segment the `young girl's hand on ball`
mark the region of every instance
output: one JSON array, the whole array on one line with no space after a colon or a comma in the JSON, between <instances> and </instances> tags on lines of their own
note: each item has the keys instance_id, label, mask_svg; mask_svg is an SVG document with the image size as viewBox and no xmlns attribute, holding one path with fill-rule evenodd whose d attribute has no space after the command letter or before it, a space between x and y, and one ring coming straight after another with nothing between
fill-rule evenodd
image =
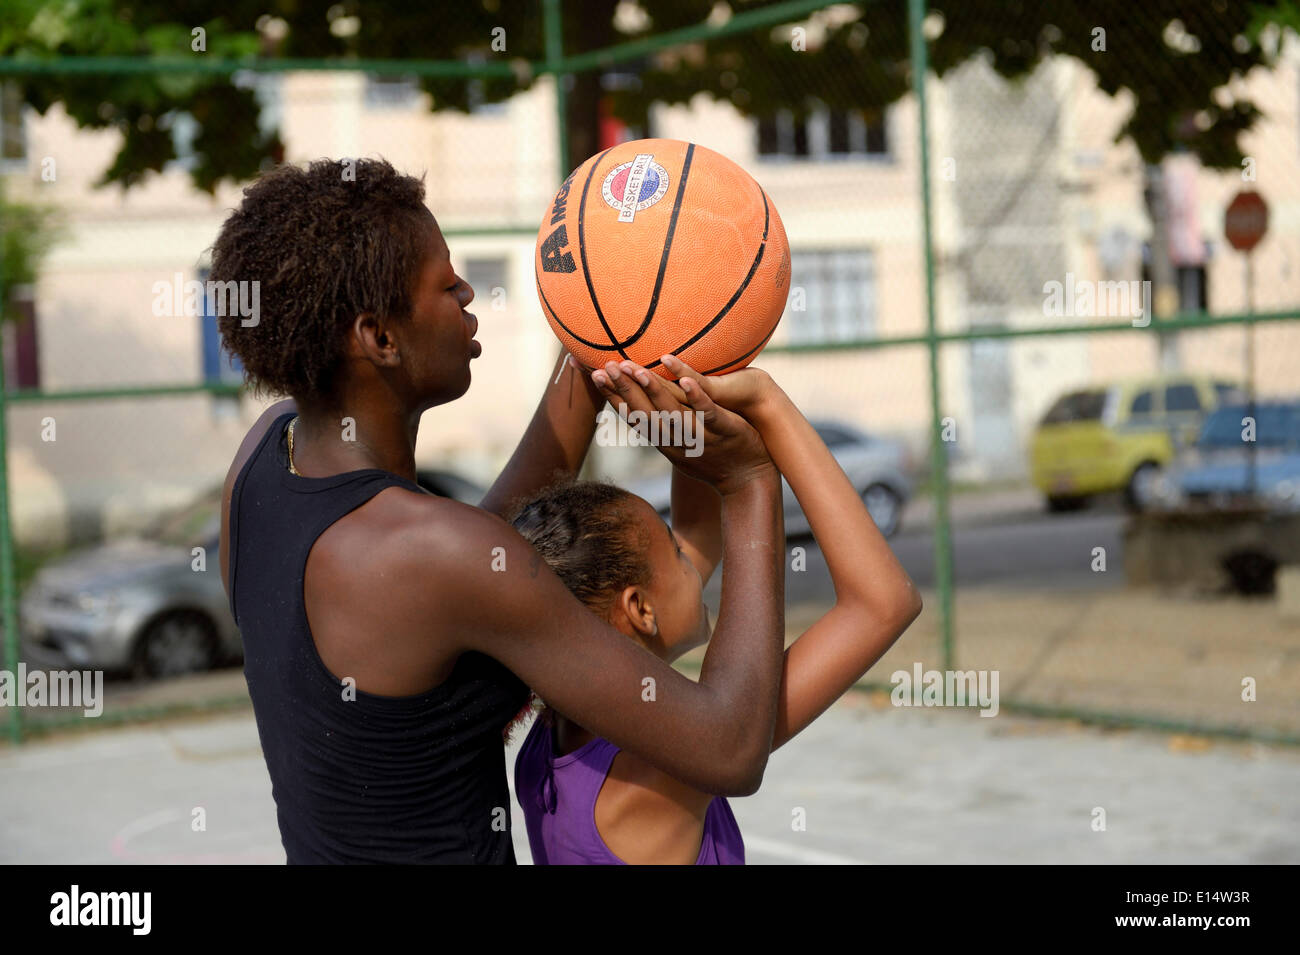
<instances>
[{"instance_id":1,"label":"young girl's hand on ball","mask_svg":"<svg viewBox=\"0 0 1300 955\"><path fill-rule=\"evenodd\" d=\"M757 407L771 396L772 391L778 387L769 375L762 369L747 367L723 375L703 376L675 356L665 355L662 359L663 364L678 380L678 387L682 378L694 379L715 403L747 418L751 417Z\"/></svg>"},{"instance_id":2,"label":"young girl's hand on ball","mask_svg":"<svg viewBox=\"0 0 1300 955\"><path fill-rule=\"evenodd\" d=\"M630 361L610 363L592 373L592 381L610 403L622 414L638 411L649 414L659 411L693 415L703 434L703 447L694 454L687 453L690 449L669 444L657 444L658 450L686 475L708 484L725 496L762 475L779 475L757 430L739 414L715 403L698 380L689 380L680 387ZM677 392L683 393L684 401L676 397Z\"/></svg>"}]
</instances>

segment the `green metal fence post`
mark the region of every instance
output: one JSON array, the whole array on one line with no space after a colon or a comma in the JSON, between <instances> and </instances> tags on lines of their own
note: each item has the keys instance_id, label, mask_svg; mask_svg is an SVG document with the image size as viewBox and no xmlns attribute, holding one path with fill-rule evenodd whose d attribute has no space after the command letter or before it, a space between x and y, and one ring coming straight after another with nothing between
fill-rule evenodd
<instances>
[{"instance_id":1,"label":"green metal fence post","mask_svg":"<svg viewBox=\"0 0 1300 955\"><path fill-rule=\"evenodd\" d=\"M1071 335L1132 334L1132 320L1079 320L1063 324L940 331L937 326L932 198L927 97L928 47L922 30L927 11L927 0L906 0L913 90L917 107L927 319L923 333L814 344L769 346L769 353L822 353L925 346L930 376L930 448L935 500L935 570L942 658L946 669L955 669L952 548L946 445L944 441L939 356L945 346L984 340L1054 339ZM826 0L788 0L733 14L726 22L698 24L596 50L564 55L563 0L543 0L544 59L526 63L532 74L555 77L559 179L570 171L566 75L598 70L666 48L764 30L777 24L802 20L815 10L832 5ZM459 61L284 59L280 60L95 57L72 56L37 60L0 56L0 77L181 74L226 75L239 71L358 70L394 76L513 77L521 64L501 61L475 64ZM238 393L238 385L164 384L119 388L93 386L56 391L24 388L5 393L4 369L0 366L0 625L0 666L16 670L21 641L17 628L16 562L9 509L6 461L8 409L54 402L96 402L122 398L151 399L176 395ZM1002 709L1041 717L1079 719L1086 722L1300 745L1300 735L1266 728L1210 725L1137 713L1058 706L1004 699ZM51 731L247 704L244 696L202 699L148 708L121 707L101 720L88 721L79 716L22 721L17 707L5 719L7 734L17 742ZM1179 312L1151 328L1152 336L1185 330L1300 322L1300 308L1290 307L1263 313L1219 314ZM536 224L449 228L446 235L482 236L535 235ZM889 690L888 686L865 684L866 688Z\"/></svg>"},{"instance_id":2,"label":"green metal fence post","mask_svg":"<svg viewBox=\"0 0 1300 955\"><path fill-rule=\"evenodd\" d=\"M544 27L545 53L548 66L556 67L563 59L563 23L562 0L544 0ZM556 94L557 135L559 162L557 181L562 180L569 171L569 149L567 127L567 93L565 86L570 74L566 72L555 72L553 76Z\"/></svg>"},{"instance_id":3,"label":"green metal fence post","mask_svg":"<svg viewBox=\"0 0 1300 955\"><path fill-rule=\"evenodd\" d=\"M0 610L3 622L3 650L4 668L16 676L18 667L17 599L12 532L9 507L7 459L7 412L5 372L3 354L0 352ZM21 707L11 706L7 721L9 738L16 744L22 739ZM0 301L3 301L4 289L0 282Z\"/></svg>"},{"instance_id":4,"label":"green metal fence post","mask_svg":"<svg viewBox=\"0 0 1300 955\"><path fill-rule=\"evenodd\" d=\"M927 343L930 377L931 425L931 467L935 514L934 529L934 552L936 584L939 594L939 624L944 670L954 669L951 532L949 517L947 455L942 436L941 391L934 283L934 266L927 107L925 81L928 68L928 52L922 29L927 0L908 0L908 16L913 90L917 101L918 119L919 167L922 199L927 319Z\"/></svg>"}]
</instances>

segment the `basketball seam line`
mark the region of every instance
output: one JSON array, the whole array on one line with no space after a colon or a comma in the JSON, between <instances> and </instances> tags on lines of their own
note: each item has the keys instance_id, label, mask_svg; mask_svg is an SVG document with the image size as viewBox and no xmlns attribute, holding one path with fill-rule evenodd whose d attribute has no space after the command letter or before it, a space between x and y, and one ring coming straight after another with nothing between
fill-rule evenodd
<instances>
[{"instance_id":1,"label":"basketball seam line","mask_svg":"<svg viewBox=\"0 0 1300 955\"><path fill-rule=\"evenodd\" d=\"M689 142L683 163L677 192L671 214L655 285L645 318L638 329L631 337L620 344L620 348L632 345L648 330L657 306L662 287L675 230L677 224L691 165L695 144Z\"/></svg>"},{"instance_id":2,"label":"basketball seam line","mask_svg":"<svg viewBox=\"0 0 1300 955\"><path fill-rule=\"evenodd\" d=\"M545 295L539 280L537 284L539 296L544 306L557 324L577 342L597 350L608 351L608 343L599 343L582 338L561 320Z\"/></svg>"},{"instance_id":3,"label":"basketball seam line","mask_svg":"<svg viewBox=\"0 0 1300 955\"><path fill-rule=\"evenodd\" d=\"M759 344L744 354L723 365L721 365L709 370L700 372L701 375L710 375L715 374L721 370L732 366L754 354L763 348L774 333L779 324L780 316L778 316L778 320L769 331Z\"/></svg>"},{"instance_id":4,"label":"basketball seam line","mask_svg":"<svg viewBox=\"0 0 1300 955\"><path fill-rule=\"evenodd\" d=\"M770 210L765 192L760 188L760 195L764 203L765 219L763 235L754 260L743 282L725 306L709 323L686 342L667 353L675 356L702 338L725 317L747 288L762 260L764 253L770 226ZM657 359L644 367L648 370L660 365L661 361ZM726 367L735 362L733 361L718 367Z\"/></svg>"},{"instance_id":5,"label":"basketball seam line","mask_svg":"<svg viewBox=\"0 0 1300 955\"><path fill-rule=\"evenodd\" d=\"M579 242L579 251L582 262L584 278L594 310L600 323L610 340L610 344L617 350L623 359L628 359L628 355L618 343L600 308L591 279L585 249L585 209L591 182L602 160L613 147L609 147L593 162L584 186L578 214Z\"/></svg>"},{"instance_id":6,"label":"basketball seam line","mask_svg":"<svg viewBox=\"0 0 1300 955\"><path fill-rule=\"evenodd\" d=\"M732 366L754 354L763 348L770 339L776 330L784 312L783 308L782 314L778 316L772 327L760 342L754 348L728 363L723 365L718 366L708 371L701 372L702 375L711 375L725 368ZM764 193L765 203L766 198Z\"/></svg>"}]
</instances>

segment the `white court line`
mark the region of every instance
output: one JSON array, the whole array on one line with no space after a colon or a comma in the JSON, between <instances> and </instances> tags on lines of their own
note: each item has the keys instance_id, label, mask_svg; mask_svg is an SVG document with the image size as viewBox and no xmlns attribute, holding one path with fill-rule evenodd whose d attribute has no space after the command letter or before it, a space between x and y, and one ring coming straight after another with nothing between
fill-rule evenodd
<instances>
[{"instance_id":1,"label":"white court line","mask_svg":"<svg viewBox=\"0 0 1300 955\"><path fill-rule=\"evenodd\" d=\"M752 849L765 854L772 855L803 863L826 865L869 865L874 863L809 848L794 846L784 842L751 835L742 832L746 852Z\"/></svg>"}]
</instances>

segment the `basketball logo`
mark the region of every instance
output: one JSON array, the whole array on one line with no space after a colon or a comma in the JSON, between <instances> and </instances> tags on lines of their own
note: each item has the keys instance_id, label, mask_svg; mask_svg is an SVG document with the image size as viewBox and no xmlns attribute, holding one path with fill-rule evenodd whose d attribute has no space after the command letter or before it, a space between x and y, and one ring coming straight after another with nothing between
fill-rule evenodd
<instances>
[{"instance_id":1,"label":"basketball logo","mask_svg":"<svg viewBox=\"0 0 1300 955\"><path fill-rule=\"evenodd\" d=\"M744 367L762 350L777 329L790 289L790 250L779 212L759 184L740 166L714 151L682 140L648 139L617 144L586 160L566 178L543 216L537 239L535 266L539 302L554 333L574 358L589 369L602 367L607 360L629 359L662 378L673 378L660 357L672 353L704 375L723 374Z\"/></svg>"},{"instance_id":2,"label":"basketball logo","mask_svg":"<svg viewBox=\"0 0 1300 955\"><path fill-rule=\"evenodd\" d=\"M602 196L608 205L619 212L618 221L629 223L634 221L636 212L654 205L665 195L669 185L669 177L664 167L653 161L653 154L641 153L633 160L616 166L608 173L602 184Z\"/></svg>"}]
</instances>

